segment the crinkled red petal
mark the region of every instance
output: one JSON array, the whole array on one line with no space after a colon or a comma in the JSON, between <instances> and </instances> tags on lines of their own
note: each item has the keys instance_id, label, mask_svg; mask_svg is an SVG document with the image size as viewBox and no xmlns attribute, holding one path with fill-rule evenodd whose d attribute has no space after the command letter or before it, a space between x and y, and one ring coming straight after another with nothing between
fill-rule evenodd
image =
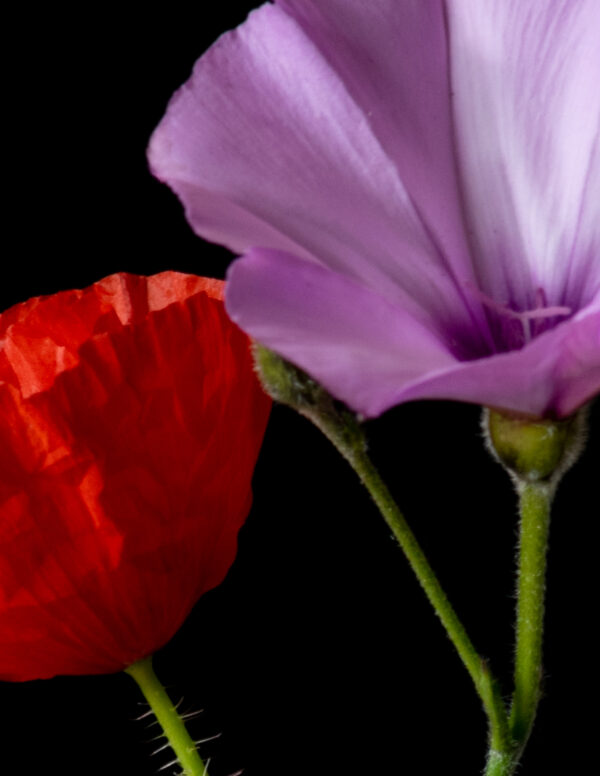
<instances>
[{"instance_id":1,"label":"crinkled red petal","mask_svg":"<svg viewBox=\"0 0 600 776\"><path fill-rule=\"evenodd\" d=\"M172 636L200 595L221 582L235 556L238 531L248 513L251 497L250 482L270 406L253 373L247 337L225 316L221 282L168 272L148 279L119 273L87 289L31 300L0 315L0 334L3 338L0 393L0 678L20 680L63 674L117 671L161 646Z\"/></svg>"}]
</instances>

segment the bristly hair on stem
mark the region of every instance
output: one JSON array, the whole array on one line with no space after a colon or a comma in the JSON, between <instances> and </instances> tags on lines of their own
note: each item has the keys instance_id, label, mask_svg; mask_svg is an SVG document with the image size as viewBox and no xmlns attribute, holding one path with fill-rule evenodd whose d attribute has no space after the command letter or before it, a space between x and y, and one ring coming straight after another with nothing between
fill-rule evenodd
<instances>
[{"instance_id":1,"label":"bristly hair on stem","mask_svg":"<svg viewBox=\"0 0 600 776\"><path fill-rule=\"evenodd\" d=\"M124 670L135 680L138 685L162 729L166 744L158 748L153 754L157 754L171 747L176 758L159 767L159 773L174 765L179 765L182 769L182 776L208 776L208 764L203 762L198 752L197 745L192 739L185 726L183 716L179 714L178 707L183 699L174 705L153 670L151 657L138 661ZM148 715L144 713L143 718Z\"/></svg>"}]
</instances>

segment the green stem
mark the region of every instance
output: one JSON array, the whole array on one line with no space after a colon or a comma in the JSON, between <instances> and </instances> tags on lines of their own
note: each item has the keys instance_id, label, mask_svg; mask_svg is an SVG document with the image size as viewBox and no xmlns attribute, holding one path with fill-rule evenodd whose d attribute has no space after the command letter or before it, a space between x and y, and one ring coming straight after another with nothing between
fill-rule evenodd
<instances>
[{"instance_id":1,"label":"green stem","mask_svg":"<svg viewBox=\"0 0 600 776\"><path fill-rule=\"evenodd\" d=\"M411 567L471 677L488 717L490 733L490 746L492 750L504 753L510 752L512 747L508 727L507 713L498 687L487 665L475 648L428 561L416 538L377 470L366 453L366 445L361 431L349 414L305 412L303 412L318 426L350 464L372 497L389 527L400 545Z\"/></svg>"},{"instance_id":2,"label":"green stem","mask_svg":"<svg viewBox=\"0 0 600 776\"><path fill-rule=\"evenodd\" d=\"M517 619L516 627L515 684L510 720L510 727L513 739L523 748L531 731L539 702L542 673L542 647L546 562L552 489L543 483L526 483L520 486L520 512L521 516Z\"/></svg>"},{"instance_id":3,"label":"green stem","mask_svg":"<svg viewBox=\"0 0 600 776\"><path fill-rule=\"evenodd\" d=\"M186 729L183 721L173 705L168 695L153 670L151 656L136 662L124 670L135 680L155 715L183 771L182 776L208 776L208 772L198 753L197 748Z\"/></svg>"},{"instance_id":4,"label":"green stem","mask_svg":"<svg viewBox=\"0 0 600 776\"><path fill-rule=\"evenodd\" d=\"M415 536L368 456L364 454L353 458L350 462L374 500L386 522L397 540L428 599L445 628L448 635L473 681L490 721L491 743L493 748L503 749L508 740L507 736L506 713L490 673L474 646L453 607L449 601L436 575L424 554Z\"/></svg>"},{"instance_id":5,"label":"green stem","mask_svg":"<svg viewBox=\"0 0 600 776\"><path fill-rule=\"evenodd\" d=\"M520 536L519 565L514 692L509 724L513 750L495 751L492 743L485 776L509 776L513 774L532 729L539 701L542 672L542 650L546 562L551 504L553 488L544 482L521 482L518 487L520 496Z\"/></svg>"},{"instance_id":6,"label":"green stem","mask_svg":"<svg viewBox=\"0 0 600 776\"><path fill-rule=\"evenodd\" d=\"M487 766L485 772L485 776L512 776L516 767L516 762L511 754L507 752L501 752L491 749L488 757Z\"/></svg>"}]
</instances>

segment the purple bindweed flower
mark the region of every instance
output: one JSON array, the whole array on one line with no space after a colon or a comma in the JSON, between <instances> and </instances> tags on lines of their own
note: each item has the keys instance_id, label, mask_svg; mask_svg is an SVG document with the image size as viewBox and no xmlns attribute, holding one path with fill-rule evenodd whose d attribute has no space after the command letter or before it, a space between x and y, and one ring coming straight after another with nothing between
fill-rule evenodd
<instances>
[{"instance_id":1,"label":"purple bindweed flower","mask_svg":"<svg viewBox=\"0 0 600 776\"><path fill-rule=\"evenodd\" d=\"M566 416L600 391L600 0L281 0L256 9L240 28L221 37L197 63L192 78L177 92L152 139L149 153L152 170L178 193L194 231L243 255L230 269L227 305L232 318L253 337L311 374L333 394L368 417L410 399L441 398L474 402L533 416Z\"/></svg>"}]
</instances>

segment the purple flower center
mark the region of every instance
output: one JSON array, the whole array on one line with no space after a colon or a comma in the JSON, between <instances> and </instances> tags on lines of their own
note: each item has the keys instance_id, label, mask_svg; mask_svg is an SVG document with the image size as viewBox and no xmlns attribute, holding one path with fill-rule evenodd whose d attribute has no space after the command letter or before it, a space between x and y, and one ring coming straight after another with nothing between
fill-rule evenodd
<instances>
[{"instance_id":1,"label":"purple flower center","mask_svg":"<svg viewBox=\"0 0 600 776\"><path fill-rule=\"evenodd\" d=\"M492 298L470 283L465 284L472 295L478 299L486 309L495 346L499 352L503 352L520 349L535 337L552 328L574 312L571 307L556 305L548 305L546 291L539 286L536 290L534 296L534 306L529 309L520 311L512 308L508 302L501 303Z\"/></svg>"}]
</instances>

